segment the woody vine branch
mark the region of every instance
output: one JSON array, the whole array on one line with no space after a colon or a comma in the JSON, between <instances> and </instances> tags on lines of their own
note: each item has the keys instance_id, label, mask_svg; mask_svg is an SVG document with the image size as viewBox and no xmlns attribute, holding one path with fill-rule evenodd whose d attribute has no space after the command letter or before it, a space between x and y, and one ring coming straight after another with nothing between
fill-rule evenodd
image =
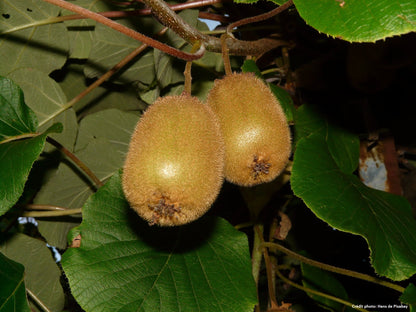
<instances>
[{"instance_id":1,"label":"woody vine branch","mask_svg":"<svg viewBox=\"0 0 416 312\"><path fill-rule=\"evenodd\" d=\"M221 53L221 42L220 38L203 34L191 26L178 16L172 8L162 0L145 0L143 1L150 9L152 13L159 21L172 30L189 43L193 45L200 43L201 49L194 54L183 52L144 35L122 25L100 14L78 6L63 0L42 0L44 1L81 15L84 17L92 19L116 30L124 34L175 57L189 61L201 58L205 50ZM227 45L230 54L237 55L250 55L258 57L267 52L280 46L287 46L288 42L279 39L263 38L253 41L246 41L233 38L227 38ZM281 6L279 12L284 10L291 6L292 1L290 0Z\"/></svg>"}]
</instances>

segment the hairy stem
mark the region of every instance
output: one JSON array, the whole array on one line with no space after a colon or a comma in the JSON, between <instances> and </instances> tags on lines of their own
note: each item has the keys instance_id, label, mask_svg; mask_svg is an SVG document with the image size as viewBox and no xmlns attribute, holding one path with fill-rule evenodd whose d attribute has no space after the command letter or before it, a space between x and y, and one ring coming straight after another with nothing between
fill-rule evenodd
<instances>
[{"instance_id":1,"label":"hairy stem","mask_svg":"<svg viewBox=\"0 0 416 312\"><path fill-rule=\"evenodd\" d=\"M399 292L404 293L405 288L395 284L377 278L369 275L349 270L337 267L330 265L314 260L308 258L294 252L286 248L279 244L269 242L265 242L261 245L268 248L273 248L283 252L288 255L300 261L305 263L319 268L328 271L352 277L370 282L393 289Z\"/></svg>"},{"instance_id":2,"label":"hairy stem","mask_svg":"<svg viewBox=\"0 0 416 312\"><path fill-rule=\"evenodd\" d=\"M53 145L60 151L73 161L90 179L94 182L97 187L98 188L102 186L103 186L103 184L91 170L77 157L74 154L64 147L58 142L50 137L47 137L47 141L51 144Z\"/></svg>"},{"instance_id":3,"label":"hairy stem","mask_svg":"<svg viewBox=\"0 0 416 312\"><path fill-rule=\"evenodd\" d=\"M228 36L228 34L223 34L221 37L222 51L222 55L224 66L224 68L226 75L230 75L232 74L231 61L230 63L229 53L229 49L228 49L226 40Z\"/></svg>"},{"instance_id":4,"label":"hairy stem","mask_svg":"<svg viewBox=\"0 0 416 312\"><path fill-rule=\"evenodd\" d=\"M246 18L233 23L229 25L226 29L227 33L231 33L232 29L238 27L248 24L263 21L268 19L284 11L293 5L293 0L289 0L280 6L266 13L251 17Z\"/></svg>"},{"instance_id":5,"label":"hairy stem","mask_svg":"<svg viewBox=\"0 0 416 312\"><path fill-rule=\"evenodd\" d=\"M89 18L120 32L132 38L164 52L175 57L188 61L195 60L200 58L204 55L205 49L202 45L200 50L194 54L187 53L160 42L133 30L104 16L68 2L61 0L42 0L55 5L63 8L70 11L77 13L87 18Z\"/></svg>"},{"instance_id":6,"label":"hairy stem","mask_svg":"<svg viewBox=\"0 0 416 312\"><path fill-rule=\"evenodd\" d=\"M192 85L192 76L191 72L192 66L192 61L188 61L186 64L184 72L184 79L185 77L184 85L184 89L183 94L191 95ZM193 45L191 52L192 53L198 50L200 45L200 44L198 41L197 43Z\"/></svg>"},{"instance_id":7,"label":"hairy stem","mask_svg":"<svg viewBox=\"0 0 416 312\"><path fill-rule=\"evenodd\" d=\"M208 51L221 53L222 46L220 38L210 36L203 34L188 24L180 17L162 0L143 0L144 3L151 8L152 12L160 22L171 29L186 41L189 43L193 44L198 41L202 42ZM259 56L270 50L287 44L287 42L280 40L264 38L254 41L245 41L232 38L227 38L227 45L231 54L236 55L248 55Z\"/></svg>"},{"instance_id":8,"label":"hairy stem","mask_svg":"<svg viewBox=\"0 0 416 312\"><path fill-rule=\"evenodd\" d=\"M288 284L294 287L302 290L306 292L306 293L310 293L319 296L323 297L342 304L348 307L352 307L353 305L352 303L334 296L325 293L306 287L305 287L294 282L287 278L277 269L276 272L277 276L283 281ZM360 308L354 308L359 311L368 312L368 310Z\"/></svg>"}]
</instances>

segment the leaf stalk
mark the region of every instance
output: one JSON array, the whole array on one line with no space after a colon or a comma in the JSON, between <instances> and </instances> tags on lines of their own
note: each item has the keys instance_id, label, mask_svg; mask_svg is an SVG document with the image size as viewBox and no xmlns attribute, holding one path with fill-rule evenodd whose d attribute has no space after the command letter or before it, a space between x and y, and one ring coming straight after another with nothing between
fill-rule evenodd
<instances>
[{"instance_id":1,"label":"leaf stalk","mask_svg":"<svg viewBox=\"0 0 416 312\"><path fill-rule=\"evenodd\" d=\"M276 249L283 252L291 257L296 259L309 265L317 267L324 270L352 277L370 282L393 289L401 293L404 293L405 288L390 282L382 280L372 276L354 271L333 266L314 260L308 258L290 250L279 244L275 243L267 242L263 242L262 246L267 248Z\"/></svg>"},{"instance_id":2,"label":"leaf stalk","mask_svg":"<svg viewBox=\"0 0 416 312\"><path fill-rule=\"evenodd\" d=\"M66 216L71 215L82 214L82 208L76 208L74 209L70 209L51 211L27 211L22 214L23 217L55 217Z\"/></svg>"},{"instance_id":3,"label":"leaf stalk","mask_svg":"<svg viewBox=\"0 0 416 312\"><path fill-rule=\"evenodd\" d=\"M276 271L277 276L284 282L307 293L309 293L326 298L331 300L342 304L348 307L353 307L352 303L337 297L318 291L298 284L285 277L279 270L279 266ZM353 308L357 310L364 312L368 312L368 310L360 308Z\"/></svg>"},{"instance_id":4,"label":"leaf stalk","mask_svg":"<svg viewBox=\"0 0 416 312\"><path fill-rule=\"evenodd\" d=\"M54 139L48 136L46 140L69 158L92 180L97 187L98 188L104 185L103 184L98 178L85 163L80 160L80 159Z\"/></svg>"}]
</instances>

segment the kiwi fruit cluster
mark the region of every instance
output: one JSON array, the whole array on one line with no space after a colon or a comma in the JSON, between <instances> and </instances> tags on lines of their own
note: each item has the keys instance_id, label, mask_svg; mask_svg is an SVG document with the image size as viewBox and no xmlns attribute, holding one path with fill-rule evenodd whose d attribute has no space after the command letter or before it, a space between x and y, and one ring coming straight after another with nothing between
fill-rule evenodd
<instances>
[{"instance_id":1,"label":"kiwi fruit cluster","mask_svg":"<svg viewBox=\"0 0 416 312\"><path fill-rule=\"evenodd\" d=\"M215 81L205 104L188 94L162 97L158 99L148 108L139 121L133 134L125 162L122 181L124 193L132 208L151 225L174 226L189 223L203 215L210 207L217 197L224 179L241 186L251 186L270 181L277 177L285 167L289 159L291 148L290 132L283 110L268 86L252 73L233 73Z\"/></svg>"}]
</instances>

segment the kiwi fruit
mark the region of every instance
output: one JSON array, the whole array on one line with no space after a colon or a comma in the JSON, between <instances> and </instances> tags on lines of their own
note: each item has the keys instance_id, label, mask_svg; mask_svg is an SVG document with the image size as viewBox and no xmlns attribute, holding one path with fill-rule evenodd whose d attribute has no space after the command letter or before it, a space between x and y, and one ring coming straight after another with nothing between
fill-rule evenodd
<instances>
[{"instance_id":1,"label":"kiwi fruit","mask_svg":"<svg viewBox=\"0 0 416 312\"><path fill-rule=\"evenodd\" d=\"M167 96L159 98L144 112L135 129L131 139L123 170L122 183L124 193L131 207L144 219L148 221L150 225L171 226L186 224L202 216L210 207L215 200L223 183L224 155L224 144L218 121L209 107L198 99L187 94L175 96Z\"/></svg>"},{"instance_id":2,"label":"kiwi fruit","mask_svg":"<svg viewBox=\"0 0 416 312\"><path fill-rule=\"evenodd\" d=\"M287 164L291 151L291 139L290 130L283 110L270 88L259 78L252 73L231 73L221 79L217 79L207 98L207 103L218 117L225 144L225 179L232 183L242 186L252 186L271 181L281 173Z\"/></svg>"}]
</instances>

